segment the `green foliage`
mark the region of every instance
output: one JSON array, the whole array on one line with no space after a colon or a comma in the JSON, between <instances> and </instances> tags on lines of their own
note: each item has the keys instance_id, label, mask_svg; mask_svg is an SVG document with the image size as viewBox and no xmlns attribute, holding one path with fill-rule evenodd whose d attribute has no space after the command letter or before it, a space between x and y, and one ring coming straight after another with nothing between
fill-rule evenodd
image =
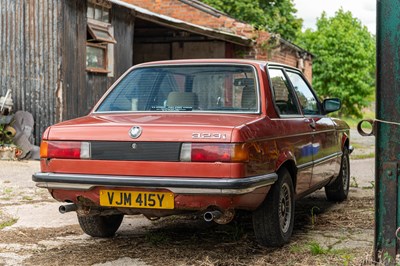
<instances>
[{"instance_id":1,"label":"green foliage","mask_svg":"<svg viewBox=\"0 0 400 266\"><path fill-rule=\"evenodd\" d=\"M359 186L359 185L356 178L357 177L351 176L351 180L349 185L351 186L349 187L358 188Z\"/></svg>"},{"instance_id":2,"label":"green foliage","mask_svg":"<svg viewBox=\"0 0 400 266\"><path fill-rule=\"evenodd\" d=\"M6 227L12 226L14 224L19 220L15 218L11 218L11 219L1 222L0 223L0 230L4 229Z\"/></svg>"},{"instance_id":3,"label":"green foliage","mask_svg":"<svg viewBox=\"0 0 400 266\"><path fill-rule=\"evenodd\" d=\"M328 18L324 12L317 22L317 30L313 31L310 28L298 37L297 44L309 51L315 55L313 62L313 86L322 97L338 97L342 99L343 106L339 115L345 115L358 117L362 116L361 110L369 104L370 97L374 90L375 76L375 38L360 21L352 16L351 12L344 12L341 8L332 18Z\"/></svg>"},{"instance_id":4,"label":"green foliage","mask_svg":"<svg viewBox=\"0 0 400 266\"><path fill-rule=\"evenodd\" d=\"M294 6L293 0L279 0L281 1L273 0L201 0L205 3L217 9L222 11L235 18L251 24L258 28L266 30L271 33L276 33L287 40L293 41L301 31L303 20L295 16L297 11Z\"/></svg>"},{"instance_id":5,"label":"green foliage","mask_svg":"<svg viewBox=\"0 0 400 266\"><path fill-rule=\"evenodd\" d=\"M375 152L369 152L371 153L363 154L357 154L353 155L352 153L351 158L351 159L358 160L364 159L375 158Z\"/></svg>"},{"instance_id":6,"label":"green foliage","mask_svg":"<svg viewBox=\"0 0 400 266\"><path fill-rule=\"evenodd\" d=\"M162 232L155 231L153 232L148 232L146 235L146 241L152 245L156 246L168 244L169 238L167 234Z\"/></svg>"},{"instance_id":7,"label":"green foliage","mask_svg":"<svg viewBox=\"0 0 400 266\"><path fill-rule=\"evenodd\" d=\"M317 212L320 211L320 208L316 206L313 206L311 210L311 219L312 225L314 228L316 221L316 216L315 209Z\"/></svg>"},{"instance_id":8,"label":"green foliage","mask_svg":"<svg viewBox=\"0 0 400 266\"><path fill-rule=\"evenodd\" d=\"M309 244L309 246L311 254L315 256L316 255L321 255L326 254L328 253L328 249L325 248L319 245L319 243L315 242L313 242Z\"/></svg>"}]
</instances>

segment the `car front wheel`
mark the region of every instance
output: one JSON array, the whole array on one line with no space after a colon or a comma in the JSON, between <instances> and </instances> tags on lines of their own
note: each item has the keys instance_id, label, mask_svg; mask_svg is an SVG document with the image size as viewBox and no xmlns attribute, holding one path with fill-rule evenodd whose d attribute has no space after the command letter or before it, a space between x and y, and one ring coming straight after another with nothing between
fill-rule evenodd
<instances>
[{"instance_id":1,"label":"car front wheel","mask_svg":"<svg viewBox=\"0 0 400 266\"><path fill-rule=\"evenodd\" d=\"M122 213L117 215L113 215L103 216L98 215L88 216L82 216L78 215L78 219L81 229L87 234L93 237L111 237L115 235L115 233L118 229L122 222L123 218Z\"/></svg>"},{"instance_id":2,"label":"car front wheel","mask_svg":"<svg viewBox=\"0 0 400 266\"><path fill-rule=\"evenodd\" d=\"M343 153L341 163L341 167L339 175L334 182L333 182L325 187L325 191L327 198L329 201L333 201L340 202L346 200L348 195L349 190L350 176L350 171L349 152L347 148L345 147L343 151Z\"/></svg>"},{"instance_id":3,"label":"car front wheel","mask_svg":"<svg viewBox=\"0 0 400 266\"><path fill-rule=\"evenodd\" d=\"M279 247L289 242L293 230L294 218L294 210L295 206L294 197L294 190L291 176L287 169L283 168L278 171L278 179L274 185L271 188L265 200L253 213L253 226L256 238L259 243L264 246L275 247Z\"/></svg>"}]
</instances>

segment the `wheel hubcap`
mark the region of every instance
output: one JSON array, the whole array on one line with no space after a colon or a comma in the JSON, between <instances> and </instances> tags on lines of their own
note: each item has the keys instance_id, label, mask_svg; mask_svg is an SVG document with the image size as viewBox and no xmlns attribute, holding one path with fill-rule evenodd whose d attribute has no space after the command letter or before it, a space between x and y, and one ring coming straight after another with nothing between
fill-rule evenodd
<instances>
[{"instance_id":1,"label":"wheel hubcap","mask_svg":"<svg viewBox=\"0 0 400 266\"><path fill-rule=\"evenodd\" d=\"M283 233L286 233L289 229L291 221L292 209L292 203L289 186L286 183L282 185L280 196L279 214L280 226Z\"/></svg>"}]
</instances>

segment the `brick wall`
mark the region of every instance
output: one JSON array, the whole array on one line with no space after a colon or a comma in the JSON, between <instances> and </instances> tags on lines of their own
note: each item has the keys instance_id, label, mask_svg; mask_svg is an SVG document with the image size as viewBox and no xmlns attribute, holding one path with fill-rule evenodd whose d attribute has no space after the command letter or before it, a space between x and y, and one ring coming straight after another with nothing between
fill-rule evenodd
<instances>
[{"instance_id":1,"label":"brick wall","mask_svg":"<svg viewBox=\"0 0 400 266\"><path fill-rule=\"evenodd\" d=\"M153 12L161 14L194 24L203 26L232 33L250 38L253 38L254 30L251 25L241 22L227 16L221 14L217 17L178 0L125 0L123 1L149 10Z\"/></svg>"},{"instance_id":2,"label":"brick wall","mask_svg":"<svg viewBox=\"0 0 400 266\"><path fill-rule=\"evenodd\" d=\"M291 66L298 67L298 60L297 51L291 47L287 47L281 44L271 44L270 40L271 36L268 32L255 30L252 26L225 15L218 13L218 17L195 7L178 0L123 0L126 2L146 9L156 13L164 15L194 24L246 37L255 40L254 46L245 49L235 46L235 52L229 54L229 57L251 58L259 60L270 61L286 64ZM310 56L304 62L304 72L308 80L311 82L312 72L312 60Z\"/></svg>"}]
</instances>

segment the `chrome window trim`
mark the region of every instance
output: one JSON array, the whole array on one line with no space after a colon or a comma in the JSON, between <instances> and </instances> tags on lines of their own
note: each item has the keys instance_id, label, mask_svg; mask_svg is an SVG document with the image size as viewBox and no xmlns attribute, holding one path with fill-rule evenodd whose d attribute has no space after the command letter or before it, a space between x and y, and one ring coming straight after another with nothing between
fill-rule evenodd
<instances>
[{"instance_id":1,"label":"chrome window trim","mask_svg":"<svg viewBox=\"0 0 400 266\"><path fill-rule=\"evenodd\" d=\"M241 114L261 114L261 92L259 74L256 67L250 63L220 63L214 62L210 63L204 62L191 63L183 63L159 64L140 66L136 66L132 67L121 76L106 92L95 105L91 114L109 114L132 113L186 113L199 113L201 114L206 113ZM218 66L247 66L252 68L255 75L256 82L257 86L257 110L252 112L248 111L229 112L227 111L201 111L203 110L195 111L138 111L97 111L101 104L120 82L130 73L135 70L143 68L166 67L199 66L211 66L209 65Z\"/></svg>"}]
</instances>

